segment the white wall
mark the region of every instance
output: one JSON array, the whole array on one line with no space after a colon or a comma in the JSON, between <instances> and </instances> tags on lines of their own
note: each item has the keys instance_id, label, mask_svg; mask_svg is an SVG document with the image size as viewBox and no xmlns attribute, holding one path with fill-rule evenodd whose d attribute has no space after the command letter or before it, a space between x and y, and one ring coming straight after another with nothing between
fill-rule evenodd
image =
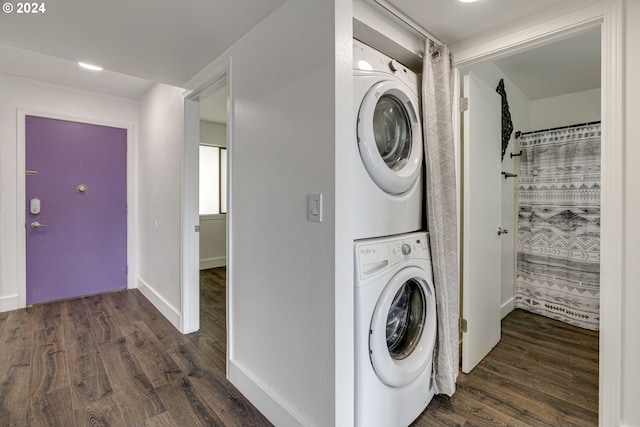
<instances>
[{"instance_id":1,"label":"white wall","mask_svg":"<svg viewBox=\"0 0 640 427\"><path fill-rule=\"evenodd\" d=\"M227 240L226 231L227 217L224 215L212 215L200 216L200 230L199 237L200 259L200 270L205 269L225 266L227 262L226 255L226 244ZM206 144L223 147L227 145L226 125L207 121L200 120L200 142Z\"/></svg>"},{"instance_id":2,"label":"white wall","mask_svg":"<svg viewBox=\"0 0 640 427\"><path fill-rule=\"evenodd\" d=\"M506 235L501 248L502 257L501 278L501 317L506 316L514 307L516 268L517 256L518 218L518 196L519 192L517 179L502 179L502 217L503 227L510 232ZM519 143L514 136L518 130L525 129L530 125L531 104L525 94L507 78L503 77L505 81L505 87L514 129L502 163L502 171L519 174L520 157L510 157L511 153L517 154L520 149Z\"/></svg>"},{"instance_id":3,"label":"white wall","mask_svg":"<svg viewBox=\"0 0 640 427\"><path fill-rule=\"evenodd\" d=\"M200 270L222 267L227 265L226 246L227 239L226 232L226 215L214 215L200 216L199 248L200 250Z\"/></svg>"},{"instance_id":4,"label":"white wall","mask_svg":"<svg viewBox=\"0 0 640 427\"><path fill-rule=\"evenodd\" d=\"M502 179L502 227L510 232L502 236L501 259L501 317L506 316L514 307L517 228L517 196L518 192L517 179ZM515 138L515 131L520 130L526 130L530 128L531 103L524 93L516 86L491 62L485 62L471 67L475 74L491 87L497 88L500 79L504 79L509 107L514 130L501 165L501 171L518 174L519 157L510 158L510 154L519 152L519 146Z\"/></svg>"},{"instance_id":5,"label":"white wall","mask_svg":"<svg viewBox=\"0 0 640 427\"><path fill-rule=\"evenodd\" d=\"M20 282L24 287L24 271L20 272L20 265L24 265L24 254L20 257L20 239L24 239L24 224L18 214L18 209L24 209L23 200L17 200L19 187L24 188L24 176L17 177L19 151L24 152L23 141L18 141L17 125L18 109L28 113L35 113L74 120L105 123L134 129L129 149L134 151L137 138L135 130L138 120L138 105L135 101L98 94L6 75L0 75L0 246L0 311L12 310L24 306L25 302L18 300ZM128 235L128 242L130 277L135 273L134 236ZM133 181L133 170L130 168L130 181L127 189L131 193ZM130 220L129 231L135 233ZM134 210L130 208L129 215L133 215Z\"/></svg>"},{"instance_id":6,"label":"white wall","mask_svg":"<svg viewBox=\"0 0 640 427\"><path fill-rule=\"evenodd\" d=\"M637 43L640 38L640 2L633 0L626 0L626 66L625 93L630 94L626 100L626 158L624 162L626 186L624 192L626 210L624 214L624 220L627 238L625 244L623 300L622 363L622 421L625 426L640 426L640 365L638 361L640 353L640 297L640 263L637 258L640 251L640 193L637 186L640 181L640 168L638 164L640 157L640 107L637 101L637 96L640 92L640 52L637 47Z\"/></svg>"},{"instance_id":7,"label":"white wall","mask_svg":"<svg viewBox=\"0 0 640 427\"><path fill-rule=\"evenodd\" d=\"M531 128L526 130L534 130L545 129L587 122L598 121L601 119L601 92L600 88L538 100L531 101Z\"/></svg>"},{"instance_id":8,"label":"white wall","mask_svg":"<svg viewBox=\"0 0 640 427\"><path fill-rule=\"evenodd\" d=\"M232 232L231 264L233 279L230 313L232 340L230 380L235 383L243 373L283 406L303 425L331 425L333 420L333 374L334 356L333 339L334 305L333 295L334 207L334 120L333 111L334 61L333 6L328 2L289 0L232 48L233 66L232 83L235 103L232 148ZM324 222L320 224L307 221L307 193L324 194ZM295 421L271 418L276 425L286 425ZM254 401L260 410L263 402Z\"/></svg>"},{"instance_id":9,"label":"white wall","mask_svg":"<svg viewBox=\"0 0 640 427\"><path fill-rule=\"evenodd\" d=\"M229 120L231 176L229 277L229 378L275 425L335 425L335 287L335 207L336 83L336 3L350 14L351 1L321 2L310 0L289 0L232 46L230 50L208 68L213 69L231 59L232 65L228 79L232 109ZM316 224L307 220L307 197L308 193L323 193L324 221ZM341 288L352 294L352 277ZM351 109L348 103L343 107L350 116ZM345 328L352 328L352 315Z\"/></svg>"},{"instance_id":10,"label":"white wall","mask_svg":"<svg viewBox=\"0 0 640 427\"><path fill-rule=\"evenodd\" d=\"M139 119L139 142L137 204L138 210L138 288L178 329L181 311L181 250L182 246L181 225L183 135L184 104L183 89L156 83L140 98Z\"/></svg>"},{"instance_id":11,"label":"white wall","mask_svg":"<svg viewBox=\"0 0 640 427\"><path fill-rule=\"evenodd\" d=\"M223 147L227 146L226 124L217 123L201 120L200 123L200 142L206 144Z\"/></svg>"}]
</instances>

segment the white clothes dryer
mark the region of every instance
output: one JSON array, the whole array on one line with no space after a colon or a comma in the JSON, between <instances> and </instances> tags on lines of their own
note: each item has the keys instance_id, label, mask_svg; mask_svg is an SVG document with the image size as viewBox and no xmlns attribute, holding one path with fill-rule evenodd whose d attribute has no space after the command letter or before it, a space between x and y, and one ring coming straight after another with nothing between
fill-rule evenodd
<instances>
[{"instance_id":1,"label":"white clothes dryer","mask_svg":"<svg viewBox=\"0 0 640 427\"><path fill-rule=\"evenodd\" d=\"M386 238L355 241L355 425L362 427L405 427L417 418L428 405L434 394L432 370L434 349L436 337L436 310L428 234L421 232Z\"/></svg>"},{"instance_id":2,"label":"white clothes dryer","mask_svg":"<svg viewBox=\"0 0 640 427\"><path fill-rule=\"evenodd\" d=\"M421 230L423 222L423 143L420 114L419 94L419 77L395 60L354 39L353 46L354 74L354 122L356 127L355 160L355 205L357 221L354 225L355 239L359 239L399 234Z\"/></svg>"}]
</instances>

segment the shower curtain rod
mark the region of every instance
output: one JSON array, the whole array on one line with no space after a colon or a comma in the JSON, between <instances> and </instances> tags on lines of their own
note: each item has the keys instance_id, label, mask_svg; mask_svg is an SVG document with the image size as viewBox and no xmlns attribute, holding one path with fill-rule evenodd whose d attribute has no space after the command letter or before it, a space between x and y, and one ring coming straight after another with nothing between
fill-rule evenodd
<instances>
[{"instance_id":1,"label":"shower curtain rod","mask_svg":"<svg viewBox=\"0 0 640 427\"><path fill-rule=\"evenodd\" d=\"M372 1L389 14L402 22L402 23L415 32L438 45L442 45L443 43L410 18L405 14L385 0L374 0Z\"/></svg>"},{"instance_id":2,"label":"shower curtain rod","mask_svg":"<svg viewBox=\"0 0 640 427\"><path fill-rule=\"evenodd\" d=\"M590 122L582 123L571 125L558 127L546 129L542 129L538 130L525 132L517 131L515 137L518 138L521 136L537 133L546 132L557 130L567 129L575 127L586 126L595 124L599 124L602 122L600 121L594 121Z\"/></svg>"}]
</instances>

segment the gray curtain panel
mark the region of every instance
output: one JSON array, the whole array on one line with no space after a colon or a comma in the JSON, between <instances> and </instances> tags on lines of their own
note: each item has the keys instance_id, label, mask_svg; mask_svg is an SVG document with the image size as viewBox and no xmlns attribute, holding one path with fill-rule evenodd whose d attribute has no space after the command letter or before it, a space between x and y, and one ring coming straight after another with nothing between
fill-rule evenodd
<instances>
[{"instance_id":1,"label":"gray curtain panel","mask_svg":"<svg viewBox=\"0 0 640 427\"><path fill-rule=\"evenodd\" d=\"M599 330L600 272L600 156L601 128L599 123L524 135L520 140L522 155L520 161L519 182L518 241L515 307L523 309L587 329Z\"/></svg>"},{"instance_id":2,"label":"gray curtain panel","mask_svg":"<svg viewBox=\"0 0 640 427\"><path fill-rule=\"evenodd\" d=\"M459 365L459 272L457 242L456 175L452 115L452 89L453 85L451 61L449 50L446 45L438 46L427 40L423 65L422 94L424 137L426 166L426 207L432 255L438 326L438 334L434 359L435 389L437 394L454 395Z\"/></svg>"}]
</instances>

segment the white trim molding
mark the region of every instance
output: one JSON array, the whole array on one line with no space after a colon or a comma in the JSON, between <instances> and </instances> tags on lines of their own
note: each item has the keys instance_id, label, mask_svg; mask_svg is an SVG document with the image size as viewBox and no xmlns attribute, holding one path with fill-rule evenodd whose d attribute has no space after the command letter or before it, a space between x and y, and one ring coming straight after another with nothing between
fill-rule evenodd
<instances>
[{"instance_id":1,"label":"white trim molding","mask_svg":"<svg viewBox=\"0 0 640 427\"><path fill-rule=\"evenodd\" d=\"M180 322L180 312L157 292L151 285L139 277L137 279L137 285L138 289L161 313L174 327L179 330Z\"/></svg>"},{"instance_id":2,"label":"white trim molding","mask_svg":"<svg viewBox=\"0 0 640 427\"><path fill-rule=\"evenodd\" d=\"M18 296L19 295L15 294L14 295L2 296L0 296L0 312L2 312L14 310L19 308L18 305Z\"/></svg>"},{"instance_id":3,"label":"white trim molding","mask_svg":"<svg viewBox=\"0 0 640 427\"><path fill-rule=\"evenodd\" d=\"M463 68L476 63L496 59L564 38L589 29L597 28L601 23L607 11L604 1L566 14L554 17L540 18L539 22L534 23L530 26L509 31L503 30L495 33L495 37L489 39L485 37L479 42L464 42L450 47L454 57L454 67Z\"/></svg>"},{"instance_id":4,"label":"white trim molding","mask_svg":"<svg viewBox=\"0 0 640 427\"><path fill-rule=\"evenodd\" d=\"M210 269L215 268L222 267L226 266L227 262L227 260L226 256L222 257L218 257L203 259L200 260L200 270Z\"/></svg>"},{"instance_id":5,"label":"white trim molding","mask_svg":"<svg viewBox=\"0 0 640 427\"><path fill-rule=\"evenodd\" d=\"M601 283L607 283L606 292L600 293L600 349L599 422L601 426L621 426L622 351L624 270L623 260L625 240L624 220L624 162L625 140L624 132L625 114L624 59L624 0L606 0L595 3L588 2L581 8L534 22L530 25L497 33L491 39L486 37L452 47L455 65L459 70L484 61L490 61L571 36L582 31L600 27L602 36L602 55L601 59L602 83L602 137L601 254Z\"/></svg>"},{"instance_id":6,"label":"white trim molding","mask_svg":"<svg viewBox=\"0 0 640 427\"><path fill-rule=\"evenodd\" d=\"M501 320L505 317L515 309L515 297L513 297L504 302L501 306Z\"/></svg>"},{"instance_id":7,"label":"white trim molding","mask_svg":"<svg viewBox=\"0 0 640 427\"><path fill-rule=\"evenodd\" d=\"M287 404L272 393L266 385L253 376L236 361L230 360L228 363L228 378L248 400L258 407L265 417L275 425L280 426L303 427L311 424L306 421Z\"/></svg>"},{"instance_id":8,"label":"white trim molding","mask_svg":"<svg viewBox=\"0 0 640 427\"><path fill-rule=\"evenodd\" d=\"M199 279L199 152L200 129L199 122L199 102L186 97L184 101L184 122L183 155L182 171L181 218L182 245L181 256L181 312L179 330L184 334L198 331L200 324Z\"/></svg>"},{"instance_id":9,"label":"white trim molding","mask_svg":"<svg viewBox=\"0 0 640 427\"><path fill-rule=\"evenodd\" d=\"M625 131L624 34L624 6L622 0L612 0L604 16L602 27L602 87L601 108L602 112L601 179L601 282L606 284L606 292L600 292L600 319L599 422L601 426L619 426L622 421L622 397L621 392L623 380L622 368L623 332L624 249L626 240L626 233L624 229L624 172Z\"/></svg>"}]
</instances>

